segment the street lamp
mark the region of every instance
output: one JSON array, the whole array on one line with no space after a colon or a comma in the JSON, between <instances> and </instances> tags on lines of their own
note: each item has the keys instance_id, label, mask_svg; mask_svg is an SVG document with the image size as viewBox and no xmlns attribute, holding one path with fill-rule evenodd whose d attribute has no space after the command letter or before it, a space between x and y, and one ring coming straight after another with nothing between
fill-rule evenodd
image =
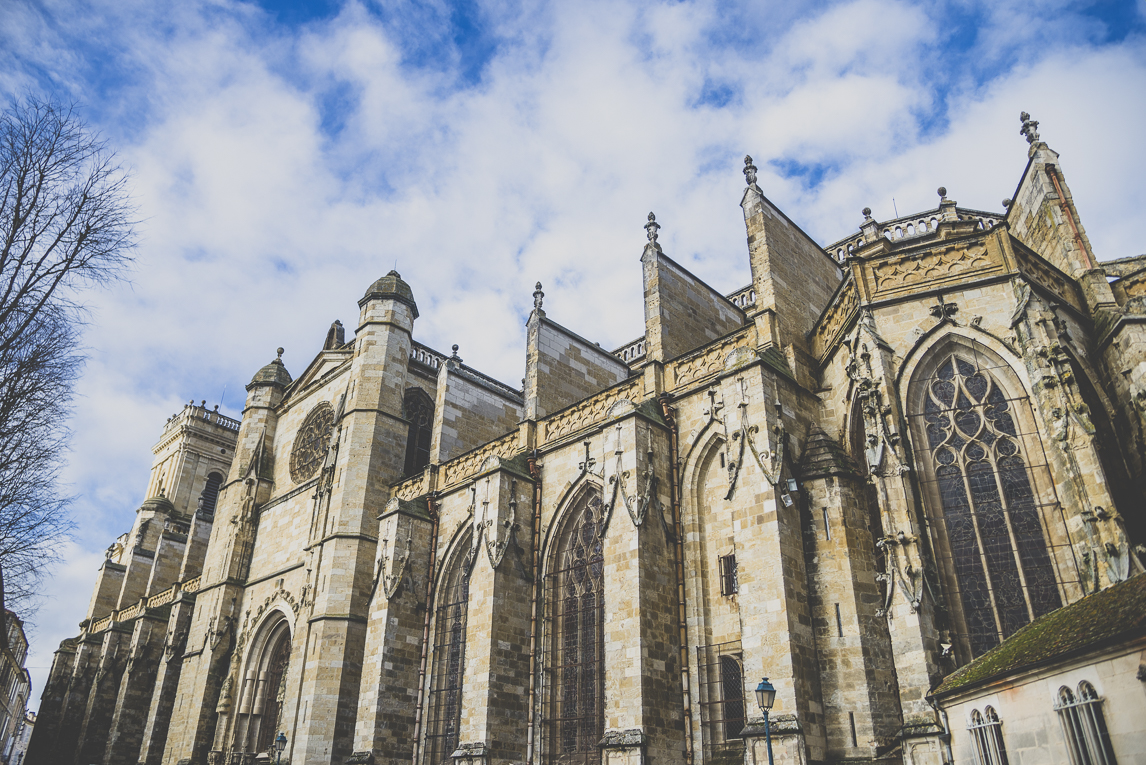
<instances>
[{"instance_id":1,"label":"street lamp","mask_svg":"<svg viewBox=\"0 0 1146 765\"><path fill-rule=\"evenodd\" d=\"M282 753L286 747L288 742L284 732L280 731L274 741L274 745L276 752L276 763L281 763L281 759Z\"/></svg>"},{"instance_id":2,"label":"street lamp","mask_svg":"<svg viewBox=\"0 0 1146 765\"><path fill-rule=\"evenodd\" d=\"M769 711L773 705L776 694L776 689L765 676L755 689L755 693L758 705L763 715L766 738L766 742L769 765L774 765L772 748L770 739L769 716Z\"/></svg>"}]
</instances>

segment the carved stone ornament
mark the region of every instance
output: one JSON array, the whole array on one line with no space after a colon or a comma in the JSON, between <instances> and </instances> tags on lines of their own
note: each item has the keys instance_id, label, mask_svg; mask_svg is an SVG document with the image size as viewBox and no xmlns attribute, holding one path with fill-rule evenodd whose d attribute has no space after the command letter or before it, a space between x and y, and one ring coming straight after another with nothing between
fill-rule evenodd
<instances>
[{"instance_id":1,"label":"carved stone ornament","mask_svg":"<svg viewBox=\"0 0 1146 765\"><path fill-rule=\"evenodd\" d=\"M301 483L312 477L323 463L330 441L330 437L336 414L329 403L323 402L313 408L307 416L296 434L290 457L290 476L295 483Z\"/></svg>"},{"instance_id":2,"label":"carved stone ornament","mask_svg":"<svg viewBox=\"0 0 1146 765\"><path fill-rule=\"evenodd\" d=\"M738 427L731 432L725 419L726 442L732 445L736 452L735 458L729 460L727 467L729 474L729 488L725 499L729 500L733 497L741 469L746 459L746 453L750 453L758 465L767 481L774 487L779 481L784 458L785 443L787 435L782 423L779 410L781 405L778 398L774 399L777 410L777 423L771 427L773 449L759 450L755 443L755 436L760 432L760 427L750 423L748 416L749 398L747 380L740 376L737 380L740 389L741 399L738 408L740 413Z\"/></svg>"},{"instance_id":3,"label":"carved stone ornament","mask_svg":"<svg viewBox=\"0 0 1146 765\"><path fill-rule=\"evenodd\" d=\"M378 555L375 566L374 579L374 588L381 584L383 594L387 601L393 598L400 588L411 553L413 529L413 520L402 513L393 513L382 520L380 529ZM398 500L391 500L387 507L396 502Z\"/></svg>"},{"instance_id":4,"label":"carved stone ornament","mask_svg":"<svg viewBox=\"0 0 1146 765\"><path fill-rule=\"evenodd\" d=\"M613 471L607 480L612 489L608 503L607 516L611 515L619 496L635 527L640 527L644 523L650 506L659 507L656 492L658 482L653 463L654 454L651 448L651 435L642 487L638 488L638 494L630 496L628 492L628 483L632 472L623 470L622 460L624 453L622 446L622 425L616 427L615 463Z\"/></svg>"},{"instance_id":5,"label":"carved stone ornament","mask_svg":"<svg viewBox=\"0 0 1146 765\"><path fill-rule=\"evenodd\" d=\"M475 485L472 489L474 493L474 523L471 550L471 555L483 541L492 568L497 569L504 558L516 529L517 490L516 479L511 479L508 501L503 504L491 485L492 479L486 476L480 489L484 498L477 500L479 487Z\"/></svg>"}]
</instances>

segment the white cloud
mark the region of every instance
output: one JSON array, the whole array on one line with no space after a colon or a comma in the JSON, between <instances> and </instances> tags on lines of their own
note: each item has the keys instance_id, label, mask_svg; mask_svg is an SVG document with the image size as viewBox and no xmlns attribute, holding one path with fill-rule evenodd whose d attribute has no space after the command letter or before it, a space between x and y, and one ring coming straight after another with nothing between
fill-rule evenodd
<instances>
[{"instance_id":1,"label":"white cloud","mask_svg":"<svg viewBox=\"0 0 1146 765\"><path fill-rule=\"evenodd\" d=\"M133 168L144 239L132 285L92 296L91 360L80 388L69 477L79 497L75 511L83 532L51 588L88 594L101 549L129 526L144 491L152 446L166 417L192 397L214 403L226 385L225 411L237 417L246 381L283 344L288 368L300 374L336 317L353 329L361 292L396 263L421 306L415 337L445 351L456 341L466 362L515 385L524 372L523 325L535 280L544 282L548 315L610 348L643 332L639 259L646 213L656 211L666 252L719 288L731 291L749 281L740 202L742 156L754 155L766 193L809 233L825 243L854 232L866 204L880 217L933 207L941 183L963 205L993 209L1012 192L1026 159L1016 115L1024 108L1043 121L1042 134L1058 151L1095 249L1109 259L1143 251L1135 222L1146 153L1132 135L1145 116L1146 69L1140 40L1096 47L1086 26L1039 19L1048 9L1017 3L990 8L871 0L822 5L696 2L490 3L481 17L500 45L473 86L459 80L460 49L445 48L424 67L409 62L411 28L449 12L418 16L412 6L388 2L386 25L369 3L350 2L336 17L285 30L254 5L229 2L158 4L109 0L83 5L61 2L41 12L11 3L1 19L0 87L11 93L35 81L84 98ZM58 599L41 613L41 654L72 633L84 607ZM953 52L944 48L951 8L984 14L975 48ZM824 169L819 185L782 175L788 161ZM697 106L705 88L724 88L727 104Z\"/></svg>"}]
</instances>

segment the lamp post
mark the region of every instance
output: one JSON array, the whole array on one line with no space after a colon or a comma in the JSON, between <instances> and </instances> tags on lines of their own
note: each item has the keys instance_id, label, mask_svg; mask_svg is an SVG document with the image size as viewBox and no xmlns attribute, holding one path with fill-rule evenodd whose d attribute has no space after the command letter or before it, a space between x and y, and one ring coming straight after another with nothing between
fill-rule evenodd
<instances>
[{"instance_id":1,"label":"lamp post","mask_svg":"<svg viewBox=\"0 0 1146 765\"><path fill-rule=\"evenodd\" d=\"M280 731L274 741L274 745L276 752L276 763L281 763L281 759L282 753L286 747L288 742L284 732Z\"/></svg>"},{"instance_id":2,"label":"lamp post","mask_svg":"<svg viewBox=\"0 0 1146 765\"><path fill-rule=\"evenodd\" d=\"M773 705L777 691L765 676L755 689L755 693L758 705L762 712L764 721L768 759L769 765L774 765L772 748L770 739L769 716L769 711Z\"/></svg>"}]
</instances>

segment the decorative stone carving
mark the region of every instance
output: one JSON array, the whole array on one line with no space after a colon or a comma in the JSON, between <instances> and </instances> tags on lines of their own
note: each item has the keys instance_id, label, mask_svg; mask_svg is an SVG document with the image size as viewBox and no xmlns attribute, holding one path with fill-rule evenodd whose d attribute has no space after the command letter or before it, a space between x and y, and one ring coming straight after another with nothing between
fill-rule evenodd
<instances>
[{"instance_id":1,"label":"decorative stone carving","mask_svg":"<svg viewBox=\"0 0 1146 765\"><path fill-rule=\"evenodd\" d=\"M312 477L318 470L325 457L330 438L330 432L335 420L333 407L323 401L312 409L297 432L290 456L290 476L295 483L301 483Z\"/></svg>"},{"instance_id":2,"label":"decorative stone carving","mask_svg":"<svg viewBox=\"0 0 1146 765\"><path fill-rule=\"evenodd\" d=\"M783 462L787 434L783 426L779 411L782 405L777 397L774 403L777 409L776 424L772 426L772 449L757 449L754 438L760 431L760 427L750 423L748 415L749 399L747 380L741 377L736 380L740 390L741 400L738 405L739 413L739 421L737 429L730 432L725 421L726 435L726 442L733 445L737 452L735 458L729 460L727 467L729 475L729 488L725 499L730 500L734 494L747 451L753 456L767 481L773 486L778 483Z\"/></svg>"},{"instance_id":3,"label":"decorative stone carving","mask_svg":"<svg viewBox=\"0 0 1146 765\"><path fill-rule=\"evenodd\" d=\"M660 507L656 497L656 490L658 482L654 466L654 455L650 444L647 454L647 462L644 474L644 484L637 495L629 496L627 484L632 472L623 470L622 462L624 451L621 446L621 425L616 427L616 447L614 452L615 462L613 473L608 477L607 482L612 488L606 514L610 517L619 496L635 527L640 527L644 523L650 506Z\"/></svg>"},{"instance_id":4,"label":"decorative stone carving","mask_svg":"<svg viewBox=\"0 0 1146 765\"><path fill-rule=\"evenodd\" d=\"M730 353L735 349L750 346L751 335L744 331L708 348L702 352L682 358L669 366L672 372L673 388L678 388L701 378L723 371Z\"/></svg>"},{"instance_id":5,"label":"decorative stone carving","mask_svg":"<svg viewBox=\"0 0 1146 765\"><path fill-rule=\"evenodd\" d=\"M413 520L403 513L393 512L382 519L379 537L379 546L374 575L374 588L381 584L383 594L387 601L394 597L401 585L412 548ZM388 503L385 512L396 509L396 504L402 500L395 498Z\"/></svg>"},{"instance_id":6,"label":"decorative stone carving","mask_svg":"<svg viewBox=\"0 0 1146 765\"><path fill-rule=\"evenodd\" d=\"M635 401L639 399L643 384L640 378L636 378L628 383L616 387L591 398L580 404L557 414L545 421L544 443L550 442L605 420L614 405L623 400Z\"/></svg>"},{"instance_id":7,"label":"decorative stone carving","mask_svg":"<svg viewBox=\"0 0 1146 765\"><path fill-rule=\"evenodd\" d=\"M480 472L482 467L490 456L495 456L507 459L511 458L517 451L518 439L517 433L513 432L442 466L443 486L450 486L458 483Z\"/></svg>"},{"instance_id":8,"label":"decorative stone carving","mask_svg":"<svg viewBox=\"0 0 1146 765\"><path fill-rule=\"evenodd\" d=\"M908 291L917 291L920 286L931 283L942 283L957 277L961 280L972 274L985 274L1003 269L1003 264L994 260L983 244L966 246L953 244L943 248L921 253L913 252L884 260L873 262L870 267L873 289L873 298L880 298Z\"/></svg>"}]
</instances>

